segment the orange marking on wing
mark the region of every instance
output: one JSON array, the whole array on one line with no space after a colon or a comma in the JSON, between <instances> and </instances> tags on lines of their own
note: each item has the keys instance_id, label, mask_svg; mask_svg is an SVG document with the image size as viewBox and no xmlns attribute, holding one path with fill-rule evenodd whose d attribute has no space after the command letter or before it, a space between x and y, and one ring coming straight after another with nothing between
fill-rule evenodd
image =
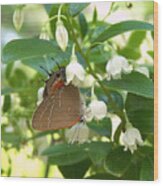
<instances>
[{"instance_id":1,"label":"orange marking on wing","mask_svg":"<svg viewBox=\"0 0 163 186\"><path fill-rule=\"evenodd\" d=\"M64 85L64 81L60 80L56 81L55 81L52 86L51 89L52 94L53 93L57 90L62 88Z\"/></svg>"}]
</instances>

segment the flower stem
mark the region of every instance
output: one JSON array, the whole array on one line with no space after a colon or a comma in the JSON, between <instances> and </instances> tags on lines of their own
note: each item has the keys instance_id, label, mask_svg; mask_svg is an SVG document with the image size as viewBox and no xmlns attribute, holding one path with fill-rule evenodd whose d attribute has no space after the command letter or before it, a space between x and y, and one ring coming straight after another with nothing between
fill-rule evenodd
<instances>
[{"instance_id":1,"label":"flower stem","mask_svg":"<svg viewBox=\"0 0 163 186\"><path fill-rule=\"evenodd\" d=\"M83 52L81 48L79 43L78 42L76 34L73 28L72 22L70 17L68 16L67 15L67 19L71 33L72 33L72 37L76 45L77 49L80 53L84 59L86 64L87 64L89 71L97 81L99 84L104 93L109 99L111 107L114 109L116 114L121 118L122 122L126 121L124 111L118 108L115 103L113 99L112 100L112 96L108 93L110 92L103 84L92 68L87 57Z\"/></svg>"}]
</instances>

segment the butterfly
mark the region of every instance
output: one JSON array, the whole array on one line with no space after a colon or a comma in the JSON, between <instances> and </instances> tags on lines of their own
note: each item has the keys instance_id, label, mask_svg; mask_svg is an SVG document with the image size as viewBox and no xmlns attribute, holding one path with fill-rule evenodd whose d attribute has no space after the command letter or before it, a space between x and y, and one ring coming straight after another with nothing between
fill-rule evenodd
<instances>
[{"instance_id":1,"label":"butterfly","mask_svg":"<svg viewBox=\"0 0 163 186\"><path fill-rule=\"evenodd\" d=\"M65 68L63 67L59 67L59 70L48 75L50 76L48 80L46 81L46 85L43 94L43 100L40 104L36 110L33 115L32 124L33 128L37 130L43 131L52 130L56 130L70 127L74 125L79 122L80 122L81 118L81 102L79 89L71 84L67 85L66 86L66 81Z\"/></svg>"}]
</instances>

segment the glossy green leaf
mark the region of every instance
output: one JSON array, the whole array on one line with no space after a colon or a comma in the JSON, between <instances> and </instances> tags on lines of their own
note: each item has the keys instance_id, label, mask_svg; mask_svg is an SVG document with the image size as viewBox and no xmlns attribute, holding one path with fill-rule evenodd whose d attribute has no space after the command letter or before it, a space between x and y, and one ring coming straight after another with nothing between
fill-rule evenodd
<instances>
[{"instance_id":1,"label":"glossy green leaf","mask_svg":"<svg viewBox=\"0 0 163 186\"><path fill-rule=\"evenodd\" d=\"M93 42L102 42L109 39L113 37L121 34L125 32L136 30L148 30L153 31L153 26L152 24L140 21L122 21L124 22L117 23L110 26L101 33L98 37L93 40Z\"/></svg>"},{"instance_id":2,"label":"glossy green leaf","mask_svg":"<svg viewBox=\"0 0 163 186\"><path fill-rule=\"evenodd\" d=\"M149 98L153 98L153 93L154 95L153 88L153 82L145 76L142 74L137 72L133 72L129 74L127 74L122 76L122 78L117 80L112 80L104 83L108 86L109 89L117 90L116 89L120 90L124 90L131 93L135 93L134 94Z\"/></svg>"},{"instance_id":3,"label":"glossy green leaf","mask_svg":"<svg viewBox=\"0 0 163 186\"><path fill-rule=\"evenodd\" d=\"M80 13L79 16L79 21L80 27L82 38L84 38L87 33L88 29L88 26L87 21L84 15L85 14Z\"/></svg>"},{"instance_id":4,"label":"glossy green leaf","mask_svg":"<svg viewBox=\"0 0 163 186\"><path fill-rule=\"evenodd\" d=\"M44 70L40 69L40 65L41 66L45 67L47 70L51 70L56 64L56 62L61 63L63 63L69 60L71 47L65 52L61 51L55 41L51 42L45 40L35 39L17 39L19 40L14 40L10 42L5 46L3 50L2 59L4 63L13 62L17 60L22 60L23 63L33 68L38 71L42 72ZM54 60L51 59L52 56Z\"/></svg>"},{"instance_id":5,"label":"glossy green leaf","mask_svg":"<svg viewBox=\"0 0 163 186\"><path fill-rule=\"evenodd\" d=\"M144 39L145 39L146 33L145 31L136 31L132 33L125 47L119 50L118 53L129 59L133 59L135 60L141 57L140 46Z\"/></svg>"},{"instance_id":6,"label":"glossy green leaf","mask_svg":"<svg viewBox=\"0 0 163 186\"><path fill-rule=\"evenodd\" d=\"M78 163L72 165L64 166L60 166L58 167L64 177L64 178L75 179L79 179L83 178L87 171L91 165L91 163L90 159L85 159L87 160L84 160Z\"/></svg>"},{"instance_id":7,"label":"glossy green leaf","mask_svg":"<svg viewBox=\"0 0 163 186\"><path fill-rule=\"evenodd\" d=\"M117 109L118 107L121 111L124 107L124 103L122 95L116 91L110 91L110 97L112 98L112 102L113 100L116 107ZM111 102L109 98L108 99L108 108L110 112L114 112L113 108L111 106L110 102Z\"/></svg>"},{"instance_id":8,"label":"glossy green leaf","mask_svg":"<svg viewBox=\"0 0 163 186\"><path fill-rule=\"evenodd\" d=\"M92 21L94 24L97 22L98 14L96 7L95 7L93 12L93 16Z\"/></svg>"},{"instance_id":9,"label":"glossy green leaf","mask_svg":"<svg viewBox=\"0 0 163 186\"><path fill-rule=\"evenodd\" d=\"M127 171L125 173L121 178L123 180L131 180L131 181L135 180L139 180L140 178L140 162L138 161L139 162L131 163L131 164Z\"/></svg>"},{"instance_id":10,"label":"glossy green leaf","mask_svg":"<svg viewBox=\"0 0 163 186\"><path fill-rule=\"evenodd\" d=\"M133 94L128 94L125 106L127 113L128 117L130 121L135 127L139 129L142 134L144 134L153 133L154 119L154 103L153 99L149 99L139 96L137 96Z\"/></svg>"},{"instance_id":11,"label":"glossy green leaf","mask_svg":"<svg viewBox=\"0 0 163 186\"><path fill-rule=\"evenodd\" d=\"M3 108L3 112L5 112L9 111L9 110L11 107L11 99L10 95L5 95L4 99Z\"/></svg>"},{"instance_id":12,"label":"glossy green leaf","mask_svg":"<svg viewBox=\"0 0 163 186\"><path fill-rule=\"evenodd\" d=\"M45 40L35 39L17 39L19 40L14 40L6 44L3 50L2 57L3 62L6 63L12 61L27 59L35 58L44 56L48 55L52 55L52 56L59 52L59 48L58 48L53 44L50 42Z\"/></svg>"},{"instance_id":13,"label":"glossy green leaf","mask_svg":"<svg viewBox=\"0 0 163 186\"><path fill-rule=\"evenodd\" d=\"M86 144L85 143L84 149L87 153L90 158L95 165L101 165L104 160L108 154L112 149L112 143L105 142L101 142L97 141L98 142L93 142Z\"/></svg>"},{"instance_id":14,"label":"glossy green leaf","mask_svg":"<svg viewBox=\"0 0 163 186\"><path fill-rule=\"evenodd\" d=\"M20 134L8 133L2 132L2 136L1 137L2 141L6 144L9 144L7 143L14 145L14 146L17 145L21 144L22 140L22 136L21 138Z\"/></svg>"},{"instance_id":15,"label":"glossy green leaf","mask_svg":"<svg viewBox=\"0 0 163 186\"><path fill-rule=\"evenodd\" d=\"M150 51L152 50L146 52L151 56L152 60L154 57L154 51Z\"/></svg>"},{"instance_id":16,"label":"glossy green leaf","mask_svg":"<svg viewBox=\"0 0 163 186\"><path fill-rule=\"evenodd\" d=\"M3 88L1 90L1 94L4 95L10 94L18 91L15 91L15 89L8 87Z\"/></svg>"},{"instance_id":17,"label":"glossy green leaf","mask_svg":"<svg viewBox=\"0 0 163 186\"><path fill-rule=\"evenodd\" d=\"M153 181L154 179L154 165L153 158L148 157L144 159L141 167L140 174L140 180L149 181Z\"/></svg>"},{"instance_id":18,"label":"glossy green leaf","mask_svg":"<svg viewBox=\"0 0 163 186\"><path fill-rule=\"evenodd\" d=\"M110 119L108 118L104 118L104 119L98 122L96 121L92 121L92 122L88 124L89 128L96 132L98 134L102 136L105 136L110 138L112 133L112 124Z\"/></svg>"},{"instance_id":19,"label":"glossy green leaf","mask_svg":"<svg viewBox=\"0 0 163 186\"><path fill-rule=\"evenodd\" d=\"M130 152L128 151L124 151L122 147L119 147L110 152L107 158L106 158L104 166L106 171L110 174L114 176L120 177L123 176L126 171L127 171L131 164L132 156Z\"/></svg>"},{"instance_id":20,"label":"glossy green leaf","mask_svg":"<svg viewBox=\"0 0 163 186\"><path fill-rule=\"evenodd\" d=\"M81 145L73 144L72 145L68 144L59 144L57 145L53 145L49 147L43 151L43 155L49 156L49 163L52 164L64 166L67 165L71 165L79 162L87 158L87 155L83 150Z\"/></svg>"},{"instance_id":21,"label":"glossy green leaf","mask_svg":"<svg viewBox=\"0 0 163 186\"><path fill-rule=\"evenodd\" d=\"M89 5L89 3L70 3L69 6L68 10L71 16L76 16L77 15Z\"/></svg>"},{"instance_id":22,"label":"glossy green leaf","mask_svg":"<svg viewBox=\"0 0 163 186\"><path fill-rule=\"evenodd\" d=\"M112 51L106 51L105 52L104 47L102 44L101 46L97 46L92 49L89 53L89 56L88 57L90 62L94 63L95 64L105 64L112 56Z\"/></svg>"},{"instance_id":23,"label":"glossy green leaf","mask_svg":"<svg viewBox=\"0 0 163 186\"><path fill-rule=\"evenodd\" d=\"M119 180L119 178L109 174L105 173L96 173L98 174L94 174L90 176L86 177L86 179L92 179L105 180Z\"/></svg>"}]
</instances>

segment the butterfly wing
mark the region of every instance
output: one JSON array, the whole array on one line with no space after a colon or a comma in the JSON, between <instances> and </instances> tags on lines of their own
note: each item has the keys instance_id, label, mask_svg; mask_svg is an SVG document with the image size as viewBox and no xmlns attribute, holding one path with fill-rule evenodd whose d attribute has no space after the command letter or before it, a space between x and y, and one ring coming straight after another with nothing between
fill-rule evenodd
<instances>
[{"instance_id":1,"label":"butterfly wing","mask_svg":"<svg viewBox=\"0 0 163 186\"><path fill-rule=\"evenodd\" d=\"M33 116L32 124L35 129L42 131L51 130L55 130L69 127L75 124L79 121L80 121L81 111L81 106L79 89L75 87L72 85L67 85L69 86L65 86L61 89L55 90L54 94L46 96L42 102L38 107Z\"/></svg>"}]
</instances>

